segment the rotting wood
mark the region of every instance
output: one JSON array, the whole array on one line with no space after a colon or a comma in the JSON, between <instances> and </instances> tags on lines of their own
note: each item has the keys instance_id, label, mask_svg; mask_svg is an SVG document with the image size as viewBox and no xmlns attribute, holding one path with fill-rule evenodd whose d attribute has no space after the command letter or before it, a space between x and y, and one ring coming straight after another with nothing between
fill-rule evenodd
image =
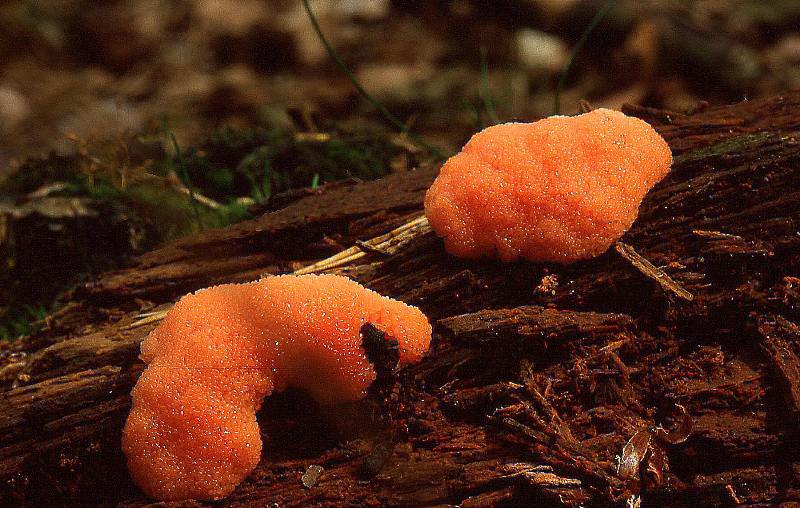
<instances>
[{"instance_id":1,"label":"rotting wood","mask_svg":"<svg viewBox=\"0 0 800 508\"><path fill-rule=\"evenodd\" d=\"M667 138L676 155L672 173L649 193L624 241L694 296L690 304L674 300L614 252L572 265L457 260L447 255L435 235L423 234L390 256L368 255L330 271L347 274L378 291L420 306L435 323L434 347L423 362L398 372L399 383L364 402L320 409L294 393L269 398L258 418L271 437L258 468L223 504L252 506L359 505L386 506L432 505L499 506L503 505L624 506L721 506L733 503L773 505L799 497L800 463L792 454L797 434L793 361L795 338L776 318L797 323L800 300L800 172L800 91L782 96L683 115L627 107L649 121ZM263 274L288 273L336 254L348 246L383 235L419 217L425 192L437 168L422 168L379 181L320 190L249 222L185 239L137 259L130 268L109 273L74 293L72 304L49 318L43 330L0 353L0 498L4 506L115 505L131 507L149 504L129 481L119 446L120 430L129 410L129 393L142 368L137 345L155 324L129 328L140 314L162 310L182 294L212 284L253 280ZM672 408L680 404L694 425L690 437L623 479L616 462L631 437L644 429L679 429L684 416ZM303 487L302 475L311 464L325 468L312 488ZM537 475L514 474L515 463ZM780 348L770 348L767 336L780 339ZM537 291L545 277L559 282Z\"/></svg>"},{"instance_id":2,"label":"rotting wood","mask_svg":"<svg viewBox=\"0 0 800 508\"><path fill-rule=\"evenodd\" d=\"M486 310L439 320L437 324L437 330L441 336L465 345L488 344L499 347L508 347L513 344L528 342L523 346L533 348L544 347L547 342L561 343L580 339L587 336L597 339L616 338L628 328L632 327L634 321L627 315L572 312L536 306L526 306L510 309Z\"/></svg>"},{"instance_id":3,"label":"rotting wood","mask_svg":"<svg viewBox=\"0 0 800 508\"><path fill-rule=\"evenodd\" d=\"M800 339L800 327L780 316L770 316L761 319L758 326L759 330L763 337L762 347L768 356L773 366L774 373L780 381L787 409L797 423L800 423L800 360L795 349Z\"/></svg>"}]
</instances>

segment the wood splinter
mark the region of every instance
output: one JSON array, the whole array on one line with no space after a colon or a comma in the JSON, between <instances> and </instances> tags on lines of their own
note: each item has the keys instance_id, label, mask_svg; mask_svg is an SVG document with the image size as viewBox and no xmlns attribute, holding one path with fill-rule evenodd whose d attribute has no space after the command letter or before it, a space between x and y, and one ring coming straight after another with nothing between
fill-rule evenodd
<instances>
[{"instance_id":1,"label":"wood splinter","mask_svg":"<svg viewBox=\"0 0 800 508\"><path fill-rule=\"evenodd\" d=\"M658 268L640 254L631 246L622 242L615 243L615 249L621 256L627 260L644 275L655 281L664 289L688 301L694 300L694 295L684 288L662 270Z\"/></svg>"}]
</instances>

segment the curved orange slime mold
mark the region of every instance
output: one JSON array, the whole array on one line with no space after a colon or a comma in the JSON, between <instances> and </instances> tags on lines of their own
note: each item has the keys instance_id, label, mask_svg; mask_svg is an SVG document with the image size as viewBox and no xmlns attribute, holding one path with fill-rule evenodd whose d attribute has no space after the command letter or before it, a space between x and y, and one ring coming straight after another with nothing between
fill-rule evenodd
<instances>
[{"instance_id":1,"label":"curved orange slime mold","mask_svg":"<svg viewBox=\"0 0 800 508\"><path fill-rule=\"evenodd\" d=\"M668 173L672 160L670 149L664 139L645 121L606 109L597 110L573 117L555 116L532 123L508 123L490 127L474 135L461 152L448 160L425 196L425 212L435 232L444 239L446 250L454 255L467 258L498 257L505 262L520 259L568 263L599 255L624 234L636 218L641 201L649 190Z\"/></svg>"},{"instance_id":2,"label":"curved orange slime mold","mask_svg":"<svg viewBox=\"0 0 800 508\"><path fill-rule=\"evenodd\" d=\"M142 344L142 358L148 365L132 392L133 406L124 429L122 443L131 476L147 495L160 500L215 499L229 494L259 462L262 445L256 414L265 396L291 386L306 389L317 401L330 404L361 399L376 375L361 346L360 328L368 322L399 341L400 363L417 362L430 345L431 325L418 309L380 295L344 277L332 275L272 276L253 283L211 287L183 297Z\"/></svg>"}]
</instances>

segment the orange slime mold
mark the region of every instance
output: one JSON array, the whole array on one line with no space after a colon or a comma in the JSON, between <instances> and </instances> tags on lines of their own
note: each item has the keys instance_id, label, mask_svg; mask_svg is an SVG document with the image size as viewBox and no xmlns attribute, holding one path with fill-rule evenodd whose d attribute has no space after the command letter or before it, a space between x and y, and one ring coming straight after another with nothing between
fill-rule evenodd
<instances>
[{"instance_id":1,"label":"orange slime mold","mask_svg":"<svg viewBox=\"0 0 800 508\"><path fill-rule=\"evenodd\" d=\"M426 195L425 212L433 228L444 240L447 251L454 255L467 258L496 257L508 262L522 257L529 260L567 263L599 255L624 234L636 218L641 201L649 190L668 173L672 160L670 149L662 137L644 121L608 109L598 109L575 117L554 116L532 123L509 123L490 127L474 135L461 152L448 160Z\"/></svg>"},{"instance_id":2,"label":"orange slime mold","mask_svg":"<svg viewBox=\"0 0 800 508\"><path fill-rule=\"evenodd\" d=\"M124 429L122 443L131 476L147 495L161 500L214 499L228 495L259 462L262 444L256 414L265 395L291 387L305 388L319 402L330 404L361 399L376 375L361 346L360 328L368 322L399 341L400 363L417 362L429 346L432 330L425 316L418 309L380 295L344 277L331 275L275 276L247 284L230 284L208 288L183 297L142 344L142 358L148 365L132 392L133 406Z\"/></svg>"}]
</instances>

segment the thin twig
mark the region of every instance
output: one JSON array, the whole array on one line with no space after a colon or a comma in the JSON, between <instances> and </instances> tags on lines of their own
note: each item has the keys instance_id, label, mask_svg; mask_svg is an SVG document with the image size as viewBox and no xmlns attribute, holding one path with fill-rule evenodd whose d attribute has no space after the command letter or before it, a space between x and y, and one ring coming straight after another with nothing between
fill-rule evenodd
<instances>
[{"instance_id":1,"label":"thin twig","mask_svg":"<svg viewBox=\"0 0 800 508\"><path fill-rule=\"evenodd\" d=\"M385 250L375 247L364 241L360 240L355 240L355 245L362 250L366 252L383 256L387 257L392 255L391 253Z\"/></svg>"},{"instance_id":2,"label":"thin twig","mask_svg":"<svg viewBox=\"0 0 800 508\"><path fill-rule=\"evenodd\" d=\"M221 208L222 204L208 197L194 191L181 183L173 183L173 188L177 191L188 196L195 201L206 206L207 207L215 210Z\"/></svg>"},{"instance_id":3,"label":"thin twig","mask_svg":"<svg viewBox=\"0 0 800 508\"><path fill-rule=\"evenodd\" d=\"M692 233L697 236L704 238L707 238L720 240L724 239L733 240L742 240L741 236L725 233L719 231L701 230L693 230Z\"/></svg>"},{"instance_id":4,"label":"thin twig","mask_svg":"<svg viewBox=\"0 0 800 508\"><path fill-rule=\"evenodd\" d=\"M694 295L688 291L676 282L667 274L658 268L640 254L635 251L632 246L618 241L615 245L616 251L642 273L649 278L657 282L663 288L688 301L693 301Z\"/></svg>"},{"instance_id":5,"label":"thin twig","mask_svg":"<svg viewBox=\"0 0 800 508\"><path fill-rule=\"evenodd\" d=\"M141 327L153 323L157 323L164 319L169 309L170 308L162 310L149 313L146 315L139 315L137 320L123 327L124 330L129 330Z\"/></svg>"},{"instance_id":6,"label":"thin twig","mask_svg":"<svg viewBox=\"0 0 800 508\"><path fill-rule=\"evenodd\" d=\"M368 245L367 249L371 248L379 250L384 255L390 255L395 253L412 240L432 230L425 216L421 216L385 234L366 241L361 245ZM344 265L368 255L363 247L357 245L328 258L293 272L296 275L319 272Z\"/></svg>"}]
</instances>

